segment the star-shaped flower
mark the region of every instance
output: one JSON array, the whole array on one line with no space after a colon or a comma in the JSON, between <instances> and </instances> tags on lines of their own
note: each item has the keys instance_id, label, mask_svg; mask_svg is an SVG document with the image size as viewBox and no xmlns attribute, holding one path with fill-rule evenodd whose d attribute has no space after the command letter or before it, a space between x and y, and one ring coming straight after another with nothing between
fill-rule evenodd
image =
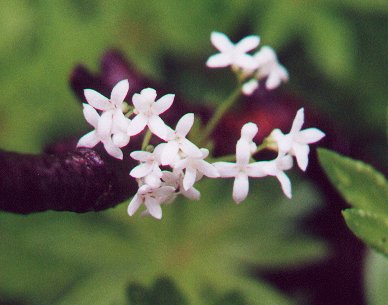
<instances>
[{"instance_id":1,"label":"star-shaped flower","mask_svg":"<svg viewBox=\"0 0 388 305\"><path fill-rule=\"evenodd\" d=\"M163 96L159 100L155 101L157 95L155 90L151 88L147 88L142 90L140 94L137 93L133 95L132 101L135 108L134 113L137 114L133 119L128 129L128 135L135 135L139 133L147 126L148 126L152 133L163 139L167 137L168 130L167 126L159 116L161 114L171 107L174 99L175 95L169 94Z\"/></svg>"},{"instance_id":2,"label":"star-shaped flower","mask_svg":"<svg viewBox=\"0 0 388 305\"><path fill-rule=\"evenodd\" d=\"M192 187L196 181L199 175L204 175L211 178L216 178L220 176L216 168L212 165L204 160L208 156L209 152L207 149L201 148L201 156L193 155L189 155L182 159L178 161L174 164L174 170L181 170L185 169L185 174L183 180L183 187L186 191Z\"/></svg>"},{"instance_id":3,"label":"star-shaped flower","mask_svg":"<svg viewBox=\"0 0 388 305\"><path fill-rule=\"evenodd\" d=\"M179 159L178 155L180 151L187 155L201 157L202 153L198 147L186 138L186 137L193 125L194 121L194 113L186 113L178 122L175 130L169 129L168 135L165 140L168 142L164 145L164 149L161 155L161 164L166 165L172 164L173 161Z\"/></svg>"},{"instance_id":4,"label":"star-shaped flower","mask_svg":"<svg viewBox=\"0 0 388 305\"><path fill-rule=\"evenodd\" d=\"M100 142L102 142L107 152L114 157L119 159L123 158L122 151L118 148L127 145L129 141L129 137L126 132L129 125L130 120L125 117L122 111L123 103L129 88L128 80L123 80L118 83L115 86L112 90L110 100L96 91L91 89L85 89L84 94L88 104L84 104L84 107L83 111L86 121L95 128L95 130L87 134L80 139L77 145L79 147L93 147ZM97 113L96 109L102 111L101 116Z\"/></svg>"},{"instance_id":5,"label":"star-shaped flower","mask_svg":"<svg viewBox=\"0 0 388 305\"><path fill-rule=\"evenodd\" d=\"M218 32L211 32L211 41L214 47L218 49L220 53L213 55L207 60L206 65L211 68L220 68L230 66L238 67L244 69L255 69L256 64L252 56L246 53L254 49L258 46L260 42L260 37L253 35L246 37L236 44L233 44L230 40L225 34Z\"/></svg>"},{"instance_id":6,"label":"star-shaped flower","mask_svg":"<svg viewBox=\"0 0 388 305\"><path fill-rule=\"evenodd\" d=\"M226 178L235 178L233 188L233 198L236 203L240 203L247 197L249 190L249 182L248 177L262 177L263 175L257 162L253 163L250 163L250 159L252 155L252 143L256 146L252 141L252 140L258 131L257 125L253 123L249 123L244 125L241 132L243 136L238 141L236 147L236 163L228 162L217 162L213 164L217 169L221 177Z\"/></svg>"},{"instance_id":7,"label":"star-shaped flower","mask_svg":"<svg viewBox=\"0 0 388 305\"><path fill-rule=\"evenodd\" d=\"M152 216L157 219L162 219L162 210L160 205L171 199L170 198L174 195L175 189L170 186L162 186L158 188L153 188L148 185L142 185L138 190L138 191L131 201L128 207L127 211L130 217L136 212L143 203L146 207L148 213Z\"/></svg>"},{"instance_id":8,"label":"star-shaped flower","mask_svg":"<svg viewBox=\"0 0 388 305\"><path fill-rule=\"evenodd\" d=\"M301 131L302 126L304 122L304 109L302 108L298 110L298 111L293 122L292 127L289 133L285 135L278 129L274 129L271 134L271 138L277 143L278 149L280 153L288 154L292 155L296 157L297 163L300 169L304 171L306 170L308 164L308 160L309 148L308 144L314 143L322 139L325 135L322 131L316 128L309 128Z\"/></svg>"},{"instance_id":9,"label":"star-shaped flower","mask_svg":"<svg viewBox=\"0 0 388 305\"><path fill-rule=\"evenodd\" d=\"M154 188L158 188L161 184L162 172L160 168L160 154L162 147L163 143L154 148L154 152L140 151L133 151L130 155L132 158L140 162L140 164L132 169L130 173L130 177L131 176L138 179L144 178L144 183Z\"/></svg>"},{"instance_id":10,"label":"star-shaped flower","mask_svg":"<svg viewBox=\"0 0 388 305\"><path fill-rule=\"evenodd\" d=\"M285 82L288 80L288 73L284 66L281 65L278 61L277 56L275 52L270 46L264 46L253 56L257 66L258 71L257 72L257 79L267 78L265 84L267 89L271 90L278 87L282 81ZM253 85L250 86L253 87Z\"/></svg>"}]
</instances>

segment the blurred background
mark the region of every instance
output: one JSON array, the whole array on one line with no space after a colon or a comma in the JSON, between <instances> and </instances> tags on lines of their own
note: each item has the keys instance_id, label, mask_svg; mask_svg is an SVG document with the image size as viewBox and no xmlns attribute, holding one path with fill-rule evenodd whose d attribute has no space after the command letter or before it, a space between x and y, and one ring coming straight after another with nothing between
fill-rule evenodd
<instances>
[{"instance_id":1,"label":"blurred background","mask_svg":"<svg viewBox=\"0 0 388 305\"><path fill-rule=\"evenodd\" d=\"M20 152L39 153L45 145L66 137L77 136L88 130L79 102L69 86L69 77L75 65L81 63L97 73L101 56L107 49L115 48L121 51L137 70L149 78L165 84L169 91L206 105L215 105L232 91L230 71L209 71L205 66L206 59L215 52L209 40L211 31L222 31L236 41L249 34L259 34L263 45L271 45L278 53L280 61L289 71L290 81L279 90L281 103L286 104L292 95L292 102L313 110L328 138L335 139L335 149L371 164L387 174L388 60L388 2L383 0L324 0L178 1L174 0L152 1L106 1L76 0L58 1L0 0L0 90L1 94L0 145L2 149ZM305 176L301 178L294 174L295 198L290 202L282 199L279 188L275 181L255 183L252 198L237 209L230 200L230 194L215 196L211 189L225 187L224 184L203 183L203 200L199 203L180 202L169 207L164 220L158 224L149 219L127 218L125 204L104 213L80 215L68 213L43 213L38 215L22 216L0 213L0 304L90 304L82 298L92 298L91 304L143 304L138 295L154 295L153 304L244 304L250 300L265 304L380 304L368 288L375 279L369 274L383 263L379 257L365 259L363 246L351 236L342 223L340 211L344 206L339 198L329 196ZM217 225L212 244L199 238L198 245L190 246L194 258L188 269L172 262L185 262L178 246L213 225ZM236 271L226 280L222 277L230 262L219 253L220 249L232 257ZM352 257L354 265L345 265L349 272L338 275L329 258L337 257L334 266L344 266ZM170 291L169 303L161 303L161 291ZM334 252L345 247L348 253L340 258ZM232 184L225 182L230 192ZM331 266L329 274L323 273Z\"/></svg>"}]
</instances>

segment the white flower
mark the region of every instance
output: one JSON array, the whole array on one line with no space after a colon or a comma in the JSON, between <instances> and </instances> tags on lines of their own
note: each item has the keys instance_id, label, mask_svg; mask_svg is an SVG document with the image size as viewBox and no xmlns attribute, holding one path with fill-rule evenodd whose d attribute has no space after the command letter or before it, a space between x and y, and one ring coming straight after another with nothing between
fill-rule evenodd
<instances>
[{"instance_id":1,"label":"white flower","mask_svg":"<svg viewBox=\"0 0 388 305\"><path fill-rule=\"evenodd\" d=\"M288 73L284 66L279 63L275 52L270 46L264 46L253 56L257 66L258 71L257 72L257 78L260 79L267 78L265 85L266 85L266 88L270 90L278 87L282 81L285 82L288 80Z\"/></svg>"},{"instance_id":2,"label":"white flower","mask_svg":"<svg viewBox=\"0 0 388 305\"><path fill-rule=\"evenodd\" d=\"M137 194L133 198L130 203L127 210L129 216L132 216L139 208L143 202L146 207L148 213L152 216L157 219L162 219L162 210L160 205L169 200L175 191L174 187L168 186L162 186L158 188L153 188L148 185L142 185L138 190Z\"/></svg>"},{"instance_id":3,"label":"white flower","mask_svg":"<svg viewBox=\"0 0 388 305\"><path fill-rule=\"evenodd\" d=\"M249 190L249 182L248 177L262 177L263 175L257 162L249 164L252 153L252 141L258 130L257 125L253 123L249 123L244 125L241 131L242 137L238 141L236 147L236 163L228 162L217 162L213 164L217 169L221 177L226 178L235 178L233 188L233 198L236 203L240 203L247 197Z\"/></svg>"},{"instance_id":4,"label":"white flower","mask_svg":"<svg viewBox=\"0 0 388 305\"><path fill-rule=\"evenodd\" d=\"M260 42L260 38L254 35L248 36L236 44L233 44L230 40L225 34L218 32L211 32L211 41L214 47L218 49L220 53L213 55L207 60L206 65L211 68L220 68L229 66L233 66L245 69L254 69L256 64L252 56L246 53L254 49L258 46Z\"/></svg>"},{"instance_id":5,"label":"white flower","mask_svg":"<svg viewBox=\"0 0 388 305\"><path fill-rule=\"evenodd\" d=\"M162 179L166 184L166 185L174 187L177 191L179 188L179 194L181 194L187 198L191 200L199 200L200 198L200 193L196 188L192 187L186 190L183 187L183 180L184 176L183 171L179 171L175 170L173 172L165 171L163 171L163 174ZM200 176L198 176L196 180L199 180Z\"/></svg>"},{"instance_id":6,"label":"white flower","mask_svg":"<svg viewBox=\"0 0 388 305\"><path fill-rule=\"evenodd\" d=\"M291 156L280 153L276 159L269 161L261 161L255 163L258 170L257 177L263 177L268 175L276 177L279 181L281 185L282 189L284 193L288 198L292 198L291 189L291 183L288 176L283 172L292 168L293 164L293 160Z\"/></svg>"},{"instance_id":7,"label":"white flower","mask_svg":"<svg viewBox=\"0 0 388 305\"><path fill-rule=\"evenodd\" d=\"M152 133L163 139L167 137L168 129L163 120L158 116L171 107L175 95L171 94L167 94L162 97L157 101L155 101L157 95L155 90L151 88L147 88L142 90L140 94L137 93L133 95L132 101L135 108L134 113L137 114L133 119L128 129L128 135L135 135L139 133L147 126L148 126Z\"/></svg>"},{"instance_id":8,"label":"white flower","mask_svg":"<svg viewBox=\"0 0 388 305\"><path fill-rule=\"evenodd\" d=\"M83 104L83 111L86 121L95 128L95 130L87 134L80 139L77 145L79 147L93 147L101 141L109 154L116 158L121 159L123 158L122 151L118 148L127 145L129 141L129 137L126 132L129 125L130 120L125 117L122 111L122 105L129 88L128 80L123 80L118 83L115 86L112 90L110 100L96 91L91 89L85 89L84 94L88 104ZM100 116L95 109L102 111L101 116Z\"/></svg>"},{"instance_id":9,"label":"white flower","mask_svg":"<svg viewBox=\"0 0 388 305\"><path fill-rule=\"evenodd\" d=\"M164 145L164 149L161 155L161 163L164 165L173 164L174 160L179 159L179 151L181 150L184 154L194 156L201 157L202 153L198 147L186 138L186 137L193 125L194 121L194 113L186 113L178 122L175 131L171 129L168 135L164 140L169 141Z\"/></svg>"},{"instance_id":10,"label":"white flower","mask_svg":"<svg viewBox=\"0 0 388 305\"><path fill-rule=\"evenodd\" d=\"M289 133L285 135L278 129L273 130L271 137L277 144L279 152L283 153L287 153L296 157L297 163L300 169L304 171L306 170L308 164L308 160L309 148L308 144L314 143L322 139L325 135L322 131L316 128L309 128L301 131L302 126L304 122L304 109L302 108L298 110L298 111L293 122L292 127Z\"/></svg>"},{"instance_id":11,"label":"white flower","mask_svg":"<svg viewBox=\"0 0 388 305\"><path fill-rule=\"evenodd\" d=\"M250 151L252 155L255 151L256 151L257 147L256 143L253 140L256 135L258 132L258 128L256 124L251 122L245 124L244 125L241 130L241 139L245 139L249 143L250 147Z\"/></svg>"},{"instance_id":12,"label":"white flower","mask_svg":"<svg viewBox=\"0 0 388 305\"><path fill-rule=\"evenodd\" d=\"M132 158L140 162L140 164L132 169L130 173L131 176L138 179L142 178L144 179L144 183L154 188L158 188L161 184L162 172L160 168L160 156L162 148L163 143L155 147L154 151L152 153L145 151L133 151L130 155Z\"/></svg>"},{"instance_id":13,"label":"white flower","mask_svg":"<svg viewBox=\"0 0 388 305\"><path fill-rule=\"evenodd\" d=\"M206 176L211 178L215 178L219 177L219 174L215 167L204 160L208 156L209 152L207 149L201 148L201 156L191 155L186 156L184 159L177 161L174 165L174 169L181 170L185 169L185 174L183 180L183 189L187 191L189 189L194 185L198 176L202 174Z\"/></svg>"},{"instance_id":14,"label":"white flower","mask_svg":"<svg viewBox=\"0 0 388 305\"><path fill-rule=\"evenodd\" d=\"M243 84L242 89L242 93L247 96L248 96L252 95L254 91L258 88L259 84L259 83L257 79L252 79L247 82Z\"/></svg>"}]
</instances>

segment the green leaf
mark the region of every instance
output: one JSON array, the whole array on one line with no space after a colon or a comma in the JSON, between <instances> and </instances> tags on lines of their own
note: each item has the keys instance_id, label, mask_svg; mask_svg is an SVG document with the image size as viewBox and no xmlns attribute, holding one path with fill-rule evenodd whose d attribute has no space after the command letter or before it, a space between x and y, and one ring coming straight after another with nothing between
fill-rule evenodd
<instances>
[{"instance_id":1,"label":"green leaf","mask_svg":"<svg viewBox=\"0 0 388 305\"><path fill-rule=\"evenodd\" d=\"M342 195L353 207L376 213L381 213L388 216L388 185L387 181L383 175L377 171L371 166L360 161L354 160L350 158L342 156L329 150L323 149L319 149L318 152L320 162L325 171L332 183Z\"/></svg>"},{"instance_id":2,"label":"green leaf","mask_svg":"<svg viewBox=\"0 0 388 305\"><path fill-rule=\"evenodd\" d=\"M388 298L388 260L383 256L370 250L366 258L366 291L368 303L370 305L386 305Z\"/></svg>"},{"instance_id":3,"label":"green leaf","mask_svg":"<svg viewBox=\"0 0 388 305\"><path fill-rule=\"evenodd\" d=\"M357 236L363 240L369 245L373 248L387 256L388 256L388 217L387 217L374 213L358 209L348 209L342 212L346 222L349 227L354 233Z\"/></svg>"},{"instance_id":4,"label":"green leaf","mask_svg":"<svg viewBox=\"0 0 388 305\"><path fill-rule=\"evenodd\" d=\"M91 305L122 304L122 305L126 304L126 299L125 290L129 274L128 270L122 269L120 270L111 268L98 271L75 282L70 289L64 291L60 297L53 302L53 304L66 305L76 304Z\"/></svg>"}]
</instances>

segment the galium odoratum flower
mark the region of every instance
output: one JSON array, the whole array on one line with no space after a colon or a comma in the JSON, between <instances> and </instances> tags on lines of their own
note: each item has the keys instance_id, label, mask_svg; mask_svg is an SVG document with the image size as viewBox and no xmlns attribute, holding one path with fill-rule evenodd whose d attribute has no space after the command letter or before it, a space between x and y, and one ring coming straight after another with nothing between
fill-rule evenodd
<instances>
[{"instance_id":1,"label":"galium odoratum flower","mask_svg":"<svg viewBox=\"0 0 388 305\"><path fill-rule=\"evenodd\" d=\"M259 45L260 41L259 36L252 35L244 38L234 45L230 40L225 34L218 32L211 32L211 41L214 47L218 49L220 53L210 56L206 63L207 66L211 68L221 68L229 66L245 69L255 69L256 64L252 56L246 53L254 49Z\"/></svg>"},{"instance_id":2,"label":"galium odoratum flower","mask_svg":"<svg viewBox=\"0 0 388 305\"><path fill-rule=\"evenodd\" d=\"M91 89L85 89L84 94L88 104L83 104L83 114L88 123L96 129L81 137L76 147L87 147L92 148L100 142L102 142L107 152L112 156L119 159L124 158L120 148L128 144L130 138L127 134L127 131L130 121L129 119L125 117L122 111L123 103L129 89L128 80L122 80L115 85L111 93L110 100L96 91ZM100 116L96 110L96 109L102 111Z\"/></svg>"},{"instance_id":3,"label":"galium odoratum flower","mask_svg":"<svg viewBox=\"0 0 388 305\"><path fill-rule=\"evenodd\" d=\"M183 187L186 191L193 187L194 184L197 180L200 175L204 175L211 178L215 178L219 177L219 173L215 167L206 161L204 159L208 156L209 152L206 148L200 148L201 154L200 156L194 155L187 155L180 160L174 163L173 168L176 170L185 170L184 174L183 183Z\"/></svg>"},{"instance_id":4,"label":"galium odoratum flower","mask_svg":"<svg viewBox=\"0 0 388 305\"><path fill-rule=\"evenodd\" d=\"M250 80L243 84L242 91L244 95L250 95L257 89L259 84L259 80L266 78L265 85L268 90L276 89L282 82L286 82L288 79L288 73L285 67L278 62L277 56L275 52L271 47L267 46L263 46L257 53L252 56L256 64L255 71L246 71L246 74L253 74L254 78Z\"/></svg>"},{"instance_id":5,"label":"galium odoratum flower","mask_svg":"<svg viewBox=\"0 0 388 305\"><path fill-rule=\"evenodd\" d=\"M147 88L142 90L140 94L137 93L133 95L132 101L135 108L134 112L136 115L132 120L128 129L128 133L130 136L138 134L143 131L146 126L148 126L152 133L157 136L163 139L167 137L168 132L168 128L164 121L158 116L171 107L175 96L174 94L167 94L160 98L159 100L155 101L157 94L155 90L151 88Z\"/></svg>"},{"instance_id":6,"label":"galium odoratum flower","mask_svg":"<svg viewBox=\"0 0 388 305\"><path fill-rule=\"evenodd\" d=\"M179 159L179 152L182 151L186 155L201 157L202 153L200 149L194 144L186 138L186 137L193 125L194 121L194 113L186 113L178 122L175 131L170 128L167 136L164 140L168 142L163 146L163 150L161 154L161 165L168 165L172 164L175 160Z\"/></svg>"},{"instance_id":7,"label":"galium odoratum flower","mask_svg":"<svg viewBox=\"0 0 388 305\"><path fill-rule=\"evenodd\" d=\"M129 216L131 216L139 209L142 204L144 204L146 208L148 213L153 217L157 219L162 219L162 210L160 205L168 201L173 197L175 192L175 188L170 186L163 186L156 188L154 188L148 185L141 185L136 194L132 199L127 209Z\"/></svg>"},{"instance_id":8,"label":"galium odoratum flower","mask_svg":"<svg viewBox=\"0 0 388 305\"><path fill-rule=\"evenodd\" d=\"M296 157L297 163L300 169L304 171L306 170L308 164L309 144L314 143L322 139L325 135L322 131L316 128L309 128L301 131L302 126L304 122L304 109L302 108L297 111L297 112L290 131L288 134L283 134L281 130L277 129L273 130L270 136L271 139L276 142L279 153L288 154Z\"/></svg>"},{"instance_id":9,"label":"galium odoratum flower","mask_svg":"<svg viewBox=\"0 0 388 305\"><path fill-rule=\"evenodd\" d=\"M160 160L161 152L163 149L163 145L167 145L164 142L156 146L153 152L141 151L133 151L130 155L132 158L140 162L140 164L132 169L130 173L130 177L131 176L138 179L143 179L144 183L154 188L161 186L162 171L160 168L161 162Z\"/></svg>"},{"instance_id":10,"label":"galium odoratum flower","mask_svg":"<svg viewBox=\"0 0 388 305\"><path fill-rule=\"evenodd\" d=\"M236 145L236 163L230 162L217 162L213 164L216 168L222 178L235 178L233 188L233 198L236 203L239 203L246 199L249 191L249 184L248 177L262 177L263 173L261 172L257 162L253 163L250 163L251 157L256 148L256 144L252 141L258 131L257 125L253 123L247 123L242 127L241 136Z\"/></svg>"}]
</instances>

